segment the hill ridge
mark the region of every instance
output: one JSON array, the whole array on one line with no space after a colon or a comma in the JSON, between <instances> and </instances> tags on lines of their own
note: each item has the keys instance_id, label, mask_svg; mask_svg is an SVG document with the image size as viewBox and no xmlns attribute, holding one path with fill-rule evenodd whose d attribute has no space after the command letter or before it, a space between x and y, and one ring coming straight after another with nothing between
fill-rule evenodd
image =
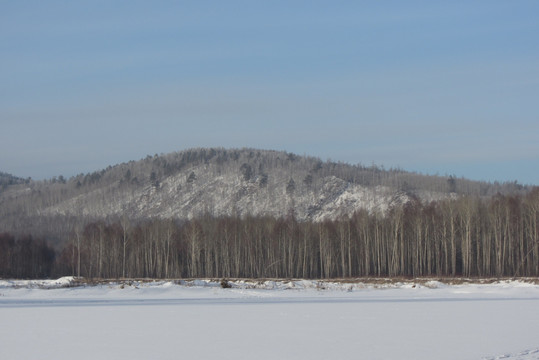
<instances>
[{"instance_id":1,"label":"hill ridge","mask_svg":"<svg viewBox=\"0 0 539 360\"><path fill-rule=\"evenodd\" d=\"M490 196L500 193L526 193L530 188L514 183L494 184L442 176L418 174L398 169L385 169L375 166L352 165L308 156L301 156L284 151L253 149L195 148L166 154L148 156L140 160L121 163L90 173L77 175L67 179L62 176L43 181L23 181L8 185L0 193L0 231L12 231L17 228L22 229L40 221L46 223L53 217L94 219L127 216L134 219L157 218L189 219L207 214L214 216L244 216L255 215L281 217L293 213L298 220L322 221L350 215L359 210L383 214L394 207L412 201L428 202L463 195Z\"/></svg>"}]
</instances>

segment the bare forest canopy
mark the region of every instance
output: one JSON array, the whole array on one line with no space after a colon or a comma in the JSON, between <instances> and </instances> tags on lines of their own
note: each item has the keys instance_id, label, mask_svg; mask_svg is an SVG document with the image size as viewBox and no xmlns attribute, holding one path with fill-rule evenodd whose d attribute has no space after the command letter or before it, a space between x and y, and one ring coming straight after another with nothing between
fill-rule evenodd
<instances>
[{"instance_id":1,"label":"bare forest canopy","mask_svg":"<svg viewBox=\"0 0 539 360\"><path fill-rule=\"evenodd\" d=\"M393 209L384 217L364 211L355 212L350 218L318 222L306 221L299 222L291 215L285 218L263 217L204 217L180 222L170 219L154 219L133 223L127 218L108 223L100 221L90 223L83 227L75 227L69 234L69 240L60 250L54 250L43 241L25 237L17 239L9 234L0 234L0 277L44 277L70 275L94 278L326 278L427 276L448 277L496 277L539 276L539 188L525 195L507 196L499 195L489 199L466 197L455 200L447 199L425 205L415 201Z\"/></svg>"},{"instance_id":2,"label":"bare forest canopy","mask_svg":"<svg viewBox=\"0 0 539 360\"><path fill-rule=\"evenodd\" d=\"M91 277L289 277L320 278L373 276L539 276L539 189L515 183L486 183L448 176L426 175L374 166L351 165L283 152L251 149L193 149L111 166L101 171L65 178L61 176L45 181L26 180L0 173L0 277L42 277L68 275Z\"/></svg>"}]
</instances>

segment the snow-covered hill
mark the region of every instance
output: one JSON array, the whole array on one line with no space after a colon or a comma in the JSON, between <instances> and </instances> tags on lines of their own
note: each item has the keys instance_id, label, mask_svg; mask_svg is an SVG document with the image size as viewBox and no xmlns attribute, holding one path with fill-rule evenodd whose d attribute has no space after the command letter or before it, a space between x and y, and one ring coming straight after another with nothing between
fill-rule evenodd
<instances>
[{"instance_id":1,"label":"snow-covered hill","mask_svg":"<svg viewBox=\"0 0 539 360\"><path fill-rule=\"evenodd\" d=\"M345 181L334 176L327 176L318 181L318 188L310 190L300 186L294 195L286 192L286 182L284 178L275 178L267 187L262 187L255 181L243 181L232 172L213 177L208 175L208 171L200 168L193 168L189 170L197 174L197 180L189 184L186 180L186 174L180 173L164 178L157 187L150 184L136 189L128 193L120 192L116 195L105 195L102 190L81 195L44 208L40 213L44 215L70 215L81 213L86 216L103 217L124 214L137 218L157 217L164 218L192 218L209 214L214 216L253 215L281 217L293 212L299 220L309 219L317 221L350 215L361 209L382 214L392 207L408 202L411 198L409 194L384 186L367 187Z\"/></svg>"},{"instance_id":2,"label":"snow-covered hill","mask_svg":"<svg viewBox=\"0 0 539 360\"><path fill-rule=\"evenodd\" d=\"M27 180L4 186L0 194L0 231L22 235L26 234L53 239L62 244L74 228L97 220L127 218L134 220L156 218L191 219L202 216L260 216L283 217L294 215L297 220L321 221L351 216L355 212L362 210L382 216L395 207L415 202L427 204L432 201L468 195L486 197L496 194L510 194L527 193L530 189L515 183L495 184L473 181L447 176L431 176L394 169L387 170L376 166L352 165L278 151L250 149L207 149L203 148L153 156L112 166L96 172L74 176L68 179L60 176L44 181Z\"/></svg>"},{"instance_id":3,"label":"snow-covered hill","mask_svg":"<svg viewBox=\"0 0 539 360\"><path fill-rule=\"evenodd\" d=\"M481 184L462 180L450 188L446 177L428 176L405 172L401 170L384 170L374 166L366 167L331 162L284 152L248 149L236 150L214 149L197 149L182 152L150 157L137 161L117 165L101 171L66 179L61 176L50 181L32 182L9 187L0 194L0 214L11 216L83 216L95 218L126 215L133 218L162 217L191 218L207 214L216 216L227 215L265 215L278 217L293 213L298 219L319 221L349 215L359 210L383 214L393 207L414 200L430 201L458 195L450 190L466 192L475 187L481 192Z\"/></svg>"}]
</instances>

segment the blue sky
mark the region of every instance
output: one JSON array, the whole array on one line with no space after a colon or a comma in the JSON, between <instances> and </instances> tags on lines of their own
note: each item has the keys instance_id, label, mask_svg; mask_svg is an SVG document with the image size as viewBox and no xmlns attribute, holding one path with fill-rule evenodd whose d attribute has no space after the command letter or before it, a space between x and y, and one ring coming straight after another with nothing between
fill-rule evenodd
<instances>
[{"instance_id":1,"label":"blue sky","mask_svg":"<svg viewBox=\"0 0 539 360\"><path fill-rule=\"evenodd\" d=\"M340 2L170 1L0 1L0 171L38 179L89 172L151 154L177 151L193 147L251 147L282 150L350 163L375 164L431 174L453 174L479 180L517 181L539 186L539 1L344 1Z\"/></svg>"}]
</instances>

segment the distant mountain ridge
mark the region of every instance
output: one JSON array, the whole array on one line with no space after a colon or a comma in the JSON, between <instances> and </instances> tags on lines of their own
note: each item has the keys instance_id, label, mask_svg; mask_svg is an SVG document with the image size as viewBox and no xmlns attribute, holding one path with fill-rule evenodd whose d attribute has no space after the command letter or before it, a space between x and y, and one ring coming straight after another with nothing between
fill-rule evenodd
<instances>
[{"instance_id":1,"label":"distant mountain ridge","mask_svg":"<svg viewBox=\"0 0 539 360\"><path fill-rule=\"evenodd\" d=\"M161 218L189 219L201 216L267 216L280 217L292 214L299 220L321 221L346 216L361 210L382 215L394 207L413 201L427 202L464 195L490 196L500 193L520 193L529 191L528 187L514 183L494 184L444 176L423 175L396 169L386 170L376 166L353 165L279 151L251 149L198 148L167 154L148 156L144 159L116 165L91 173L78 175L67 179L61 176L45 181L27 181L1 173L0 179L14 179L0 194L0 231L26 227L53 218L79 218L98 219L128 217L134 219Z\"/></svg>"}]
</instances>

